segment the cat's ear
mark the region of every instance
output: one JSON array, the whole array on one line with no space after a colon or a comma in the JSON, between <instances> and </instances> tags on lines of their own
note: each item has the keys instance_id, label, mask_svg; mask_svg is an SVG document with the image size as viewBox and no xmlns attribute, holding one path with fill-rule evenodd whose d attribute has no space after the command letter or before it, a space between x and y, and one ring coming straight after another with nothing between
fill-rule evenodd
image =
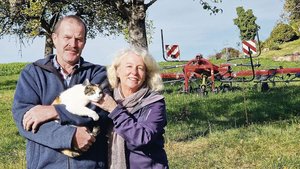
<instances>
[{"instance_id":1,"label":"cat's ear","mask_svg":"<svg viewBox=\"0 0 300 169\"><path fill-rule=\"evenodd\" d=\"M86 79L83 83L83 85L89 85L90 83L89 79Z\"/></svg>"}]
</instances>

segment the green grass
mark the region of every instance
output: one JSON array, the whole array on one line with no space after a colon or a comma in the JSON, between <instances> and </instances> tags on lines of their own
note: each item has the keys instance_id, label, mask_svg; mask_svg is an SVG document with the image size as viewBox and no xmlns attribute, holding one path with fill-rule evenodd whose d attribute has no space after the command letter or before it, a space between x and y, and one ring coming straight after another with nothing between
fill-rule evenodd
<instances>
[{"instance_id":1,"label":"green grass","mask_svg":"<svg viewBox=\"0 0 300 169\"><path fill-rule=\"evenodd\" d=\"M14 91L20 71L27 64L23 63L14 63L12 64L0 64L0 117L1 121L0 126L0 146L0 168L2 169L10 168L14 169L19 168L25 168L25 140L20 136L18 132L12 116L11 110Z\"/></svg>"},{"instance_id":2,"label":"green grass","mask_svg":"<svg viewBox=\"0 0 300 169\"><path fill-rule=\"evenodd\" d=\"M297 40L289 42L279 45L280 50L272 50L264 52L263 51L260 57L267 58L271 58L281 56L283 56L287 54L292 54L296 52L300 52L300 39Z\"/></svg>"},{"instance_id":3,"label":"green grass","mask_svg":"<svg viewBox=\"0 0 300 169\"><path fill-rule=\"evenodd\" d=\"M204 97L197 94L183 94L176 91L181 89L182 86L176 85L166 86L167 91L164 93L167 105L168 124L165 135L166 142L165 146L168 156L171 168L179 169L184 168L278 168L300 168L299 148L300 132L300 118L299 114L300 106L300 89L298 83L278 84L267 92L261 92L258 90L252 90L254 83L239 83L240 90L233 92L228 92L215 94L211 93ZM11 111L13 96L16 84L20 71L26 64L17 63L15 64L0 64L0 133L0 169L5 168L20 169L25 168L25 139L20 136L14 123ZM261 58L259 62L263 63L263 68L273 67L278 65L279 63L270 62L269 58ZM297 63L282 62L283 67L299 67ZM175 63L161 63L161 65L171 65ZM174 72L181 71L181 68L177 68ZM214 61L217 65L223 61Z\"/></svg>"},{"instance_id":4,"label":"green grass","mask_svg":"<svg viewBox=\"0 0 300 169\"><path fill-rule=\"evenodd\" d=\"M209 128L212 132L217 131L240 127L251 124L259 124L267 121L268 122L293 118L293 117L298 116L300 108L300 98L298 97L300 90L299 86L291 86L272 88L272 90L268 92L262 92L245 89L241 91L215 94L211 94L206 97L202 97L195 94L165 94L167 103L168 117L169 123L167 137L171 140L188 140L203 135ZM287 98L294 98L292 99L285 99Z\"/></svg>"},{"instance_id":5,"label":"green grass","mask_svg":"<svg viewBox=\"0 0 300 169\"><path fill-rule=\"evenodd\" d=\"M207 137L199 137L192 141L180 142L169 142L167 145L168 153L171 164L170 168L174 168L178 169L185 168L299 168L300 166L299 152L300 148L298 144L300 138L299 129L299 124L294 122L287 121L283 121L279 123L268 123L261 125L252 125L248 127L244 127L228 130L215 132Z\"/></svg>"}]
</instances>

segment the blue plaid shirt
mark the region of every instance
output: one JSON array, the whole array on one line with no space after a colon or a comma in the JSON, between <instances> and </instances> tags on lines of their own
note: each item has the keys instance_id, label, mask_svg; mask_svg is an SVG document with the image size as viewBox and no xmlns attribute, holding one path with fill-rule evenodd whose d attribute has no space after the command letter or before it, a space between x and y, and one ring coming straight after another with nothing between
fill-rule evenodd
<instances>
[{"instance_id":1,"label":"blue plaid shirt","mask_svg":"<svg viewBox=\"0 0 300 169\"><path fill-rule=\"evenodd\" d=\"M63 77L65 86L67 86L68 88L71 79L73 75L73 73L67 74L66 74L61 66L57 61L57 55L55 55L55 56L52 60L54 67L59 71L62 76ZM80 67L80 61L79 59L78 63L73 66L73 72Z\"/></svg>"}]
</instances>

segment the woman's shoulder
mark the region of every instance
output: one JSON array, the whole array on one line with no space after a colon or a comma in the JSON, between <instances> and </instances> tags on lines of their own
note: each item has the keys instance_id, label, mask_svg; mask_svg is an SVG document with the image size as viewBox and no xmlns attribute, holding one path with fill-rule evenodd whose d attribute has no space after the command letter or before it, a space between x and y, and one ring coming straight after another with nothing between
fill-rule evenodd
<instances>
[{"instance_id":1,"label":"woman's shoulder","mask_svg":"<svg viewBox=\"0 0 300 169\"><path fill-rule=\"evenodd\" d=\"M153 103L158 101L162 101L164 100L164 96L160 93L155 91L150 91L152 92L148 92L150 93L145 96L147 97L143 97L145 98L141 100L146 103L143 104L148 104Z\"/></svg>"}]
</instances>

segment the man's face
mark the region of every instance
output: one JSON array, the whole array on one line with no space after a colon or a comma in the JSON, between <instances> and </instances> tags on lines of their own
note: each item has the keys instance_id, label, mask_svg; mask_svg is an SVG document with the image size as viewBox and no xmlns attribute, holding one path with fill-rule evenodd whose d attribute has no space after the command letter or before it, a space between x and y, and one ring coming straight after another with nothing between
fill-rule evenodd
<instances>
[{"instance_id":1,"label":"man's face","mask_svg":"<svg viewBox=\"0 0 300 169\"><path fill-rule=\"evenodd\" d=\"M57 31L57 33L53 33L52 36L53 42L56 48L58 62L62 65L66 64L73 65L77 63L80 57L86 41L85 38L85 26L80 23L74 20L70 19L63 21Z\"/></svg>"}]
</instances>

